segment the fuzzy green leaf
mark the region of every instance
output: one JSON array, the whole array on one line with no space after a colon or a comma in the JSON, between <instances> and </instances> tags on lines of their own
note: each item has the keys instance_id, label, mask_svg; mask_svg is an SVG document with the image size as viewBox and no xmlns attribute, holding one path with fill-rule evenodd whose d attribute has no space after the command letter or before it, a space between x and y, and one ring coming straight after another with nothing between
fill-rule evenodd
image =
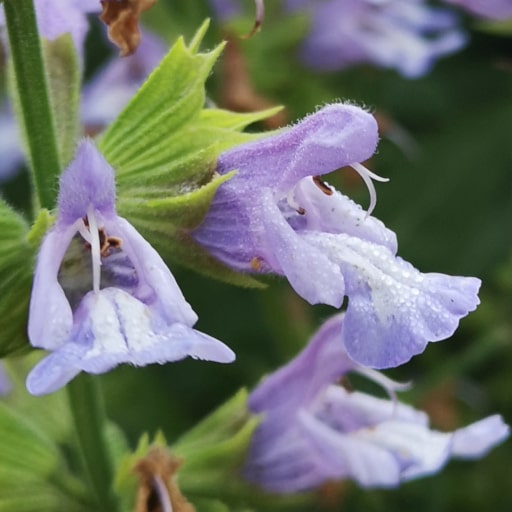
<instances>
[{"instance_id":1,"label":"fuzzy green leaf","mask_svg":"<svg viewBox=\"0 0 512 512\"><path fill-rule=\"evenodd\" d=\"M2 441L0 453L0 511L22 510L27 512L68 510L84 512L89 509L83 485L75 478L69 474L55 441L29 417L16 411L6 403L0 401L0 437Z\"/></svg>"},{"instance_id":2,"label":"fuzzy green leaf","mask_svg":"<svg viewBox=\"0 0 512 512\"><path fill-rule=\"evenodd\" d=\"M122 191L126 181L133 181L134 175L138 175L139 183L153 184L156 173L155 167L172 178L176 161L189 152L186 144L183 150L182 127L191 121L193 117L198 115L205 101L204 84L222 49L222 44L210 53L197 53L196 49L198 44L196 36L191 48L187 47L182 37L178 39L167 55L101 139L100 148L108 160L117 171L120 191ZM204 182L208 177L208 169L205 169L206 176L196 176L194 172L187 180L191 183ZM184 177L180 176L178 180L182 182Z\"/></svg>"},{"instance_id":3,"label":"fuzzy green leaf","mask_svg":"<svg viewBox=\"0 0 512 512\"><path fill-rule=\"evenodd\" d=\"M4 202L0 200L0 233L2 233L2 244L0 244L0 358L28 347L26 332L29 299L31 288L33 267L36 253L36 249L28 240L29 227L23 218L13 210Z\"/></svg>"},{"instance_id":4,"label":"fuzzy green leaf","mask_svg":"<svg viewBox=\"0 0 512 512\"><path fill-rule=\"evenodd\" d=\"M56 136L59 154L59 161L65 167L72 157L75 147L78 134L78 126L79 100L81 76L77 53L69 32L52 41L43 40L42 50L46 65L48 88L54 117Z\"/></svg>"},{"instance_id":5,"label":"fuzzy green leaf","mask_svg":"<svg viewBox=\"0 0 512 512\"><path fill-rule=\"evenodd\" d=\"M16 471L23 473L45 477L55 471L58 465L59 454L53 442L43 432L27 421L27 419L11 410L5 403L0 402L0 437L2 441L2 450L0 460L0 469ZM4 477L9 478L9 471L5 471Z\"/></svg>"}]
</instances>

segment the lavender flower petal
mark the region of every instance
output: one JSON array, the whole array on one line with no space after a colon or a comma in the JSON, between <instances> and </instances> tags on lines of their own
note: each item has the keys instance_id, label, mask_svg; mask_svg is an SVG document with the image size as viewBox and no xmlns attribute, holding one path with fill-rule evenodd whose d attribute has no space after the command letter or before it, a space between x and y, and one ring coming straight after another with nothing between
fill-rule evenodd
<instances>
[{"instance_id":1,"label":"lavender flower petal","mask_svg":"<svg viewBox=\"0 0 512 512\"><path fill-rule=\"evenodd\" d=\"M182 359L188 356L195 358L227 363L234 360L234 353L220 342L181 323L169 324L155 313L153 309L122 290L114 288L105 288L98 293L90 292L85 296L75 314L75 323L69 341L40 362L31 372L27 381L27 389L34 395L49 393L63 386L81 371L96 374L106 372L121 363L129 363L139 367L152 363L163 363Z\"/></svg>"},{"instance_id":2,"label":"lavender flower petal","mask_svg":"<svg viewBox=\"0 0 512 512\"><path fill-rule=\"evenodd\" d=\"M476 308L479 303L477 293L480 286L480 280L473 278L457 277L434 273L422 274L407 262L394 256L387 248L353 237L320 233L308 233L303 235L310 243L322 249L329 258L339 264L345 278L346 294L350 297L344 329L344 342L350 356L363 365L378 368L397 366L407 361L414 355L422 352L429 341L438 341L450 337L456 329L460 318ZM392 342L400 339L399 343Z\"/></svg>"}]
</instances>

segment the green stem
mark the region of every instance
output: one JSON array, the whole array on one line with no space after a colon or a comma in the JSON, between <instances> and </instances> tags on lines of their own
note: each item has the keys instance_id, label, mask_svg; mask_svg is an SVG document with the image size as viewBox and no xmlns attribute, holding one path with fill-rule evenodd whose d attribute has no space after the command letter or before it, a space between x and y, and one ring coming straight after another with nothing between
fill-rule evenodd
<instances>
[{"instance_id":1,"label":"green stem","mask_svg":"<svg viewBox=\"0 0 512 512\"><path fill-rule=\"evenodd\" d=\"M115 512L118 508L113 492L113 469L105 438L105 430L106 420L103 402L97 381L91 376L87 374L81 374L67 385L71 410L75 425L82 454L83 461L91 486L94 491L97 503L96 511L101 512Z\"/></svg>"},{"instance_id":2,"label":"green stem","mask_svg":"<svg viewBox=\"0 0 512 512\"><path fill-rule=\"evenodd\" d=\"M55 206L58 176L60 172L60 165L58 153L54 120L48 89L45 67L36 21L33 0L3 0L10 45L10 53L13 64L15 100L19 103L23 126L27 141L35 189L40 207L51 209ZM86 471L97 502L96 511L115 512L118 507L112 490L113 470L104 435L106 420L101 394L97 384L91 376L83 374L71 382L68 387L71 409Z\"/></svg>"},{"instance_id":3,"label":"green stem","mask_svg":"<svg viewBox=\"0 0 512 512\"><path fill-rule=\"evenodd\" d=\"M40 207L53 209L55 205L57 186L57 178L60 172L60 168L53 117L50 102L42 53L36 22L33 0L4 0L4 9L10 44L10 54L14 68L14 84L21 111L23 126L27 141L35 189Z\"/></svg>"}]
</instances>

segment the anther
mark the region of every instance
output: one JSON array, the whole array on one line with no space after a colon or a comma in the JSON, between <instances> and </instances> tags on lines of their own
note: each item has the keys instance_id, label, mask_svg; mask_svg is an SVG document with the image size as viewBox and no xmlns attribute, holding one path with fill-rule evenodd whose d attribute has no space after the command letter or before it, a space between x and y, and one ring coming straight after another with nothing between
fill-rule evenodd
<instances>
[{"instance_id":1,"label":"anther","mask_svg":"<svg viewBox=\"0 0 512 512\"><path fill-rule=\"evenodd\" d=\"M251 259L250 264L251 268L255 271L259 271L261 268L262 259L256 256Z\"/></svg>"},{"instance_id":2,"label":"anther","mask_svg":"<svg viewBox=\"0 0 512 512\"><path fill-rule=\"evenodd\" d=\"M249 34L241 37L243 39L248 39L257 33L261 26L263 21L264 15L264 0L254 0L256 10L254 26L253 27Z\"/></svg>"},{"instance_id":3,"label":"anther","mask_svg":"<svg viewBox=\"0 0 512 512\"><path fill-rule=\"evenodd\" d=\"M292 188L288 194L286 199L289 206L295 210L299 215L304 215L307 211L295 201L294 196L294 191Z\"/></svg>"},{"instance_id":4,"label":"anther","mask_svg":"<svg viewBox=\"0 0 512 512\"><path fill-rule=\"evenodd\" d=\"M388 178L384 178L372 172L360 163L354 163L349 165L360 175L368 189L370 196L370 204L367 211L367 215L371 215L376 205L377 199L376 189L373 184L372 179L377 181L384 182L390 181Z\"/></svg>"},{"instance_id":5,"label":"anther","mask_svg":"<svg viewBox=\"0 0 512 512\"><path fill-rule=\"evenodd\" d=\"M319 176L313 176L313 181L321 191L327 195L333 195L333 190L330 188L331 187L321 180Z\"/></svg>"}]
</instances>

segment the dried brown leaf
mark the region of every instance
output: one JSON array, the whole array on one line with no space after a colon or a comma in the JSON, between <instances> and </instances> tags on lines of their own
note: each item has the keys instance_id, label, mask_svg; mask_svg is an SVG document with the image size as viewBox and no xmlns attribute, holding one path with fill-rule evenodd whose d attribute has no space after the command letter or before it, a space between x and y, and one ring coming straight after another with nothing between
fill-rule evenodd
<instances>
[{"instance_id":1,"label":"dried brown leaf","mask_svg":"<svg viewBox=\"0 0 512 512\"><path fill-rule=\"evenodd\" d=\"M186 498L182 495L174 477L183 461L164 448L160 447L154 447L149 450L147 455L136 463L133 470L139 477L139 486L137 495L135 512L165 512L169 510L176 512L195 512L194 506L188 502Z\"/></svg>"},{"instance_id":2,"label":"dried brown leaf","mask_svg":"<svg viewBox=\"0 0 512 512\"><path fill-rule=\"evenodd\" d=\"M110 40L120 48L120 56L126 56L133 54L137 48L141 38L139 26L138 26L140 14L153 6L157 0L101 0L103 10L100 18L108 27L108 35Z\"/></svg>"}]
</instances>

